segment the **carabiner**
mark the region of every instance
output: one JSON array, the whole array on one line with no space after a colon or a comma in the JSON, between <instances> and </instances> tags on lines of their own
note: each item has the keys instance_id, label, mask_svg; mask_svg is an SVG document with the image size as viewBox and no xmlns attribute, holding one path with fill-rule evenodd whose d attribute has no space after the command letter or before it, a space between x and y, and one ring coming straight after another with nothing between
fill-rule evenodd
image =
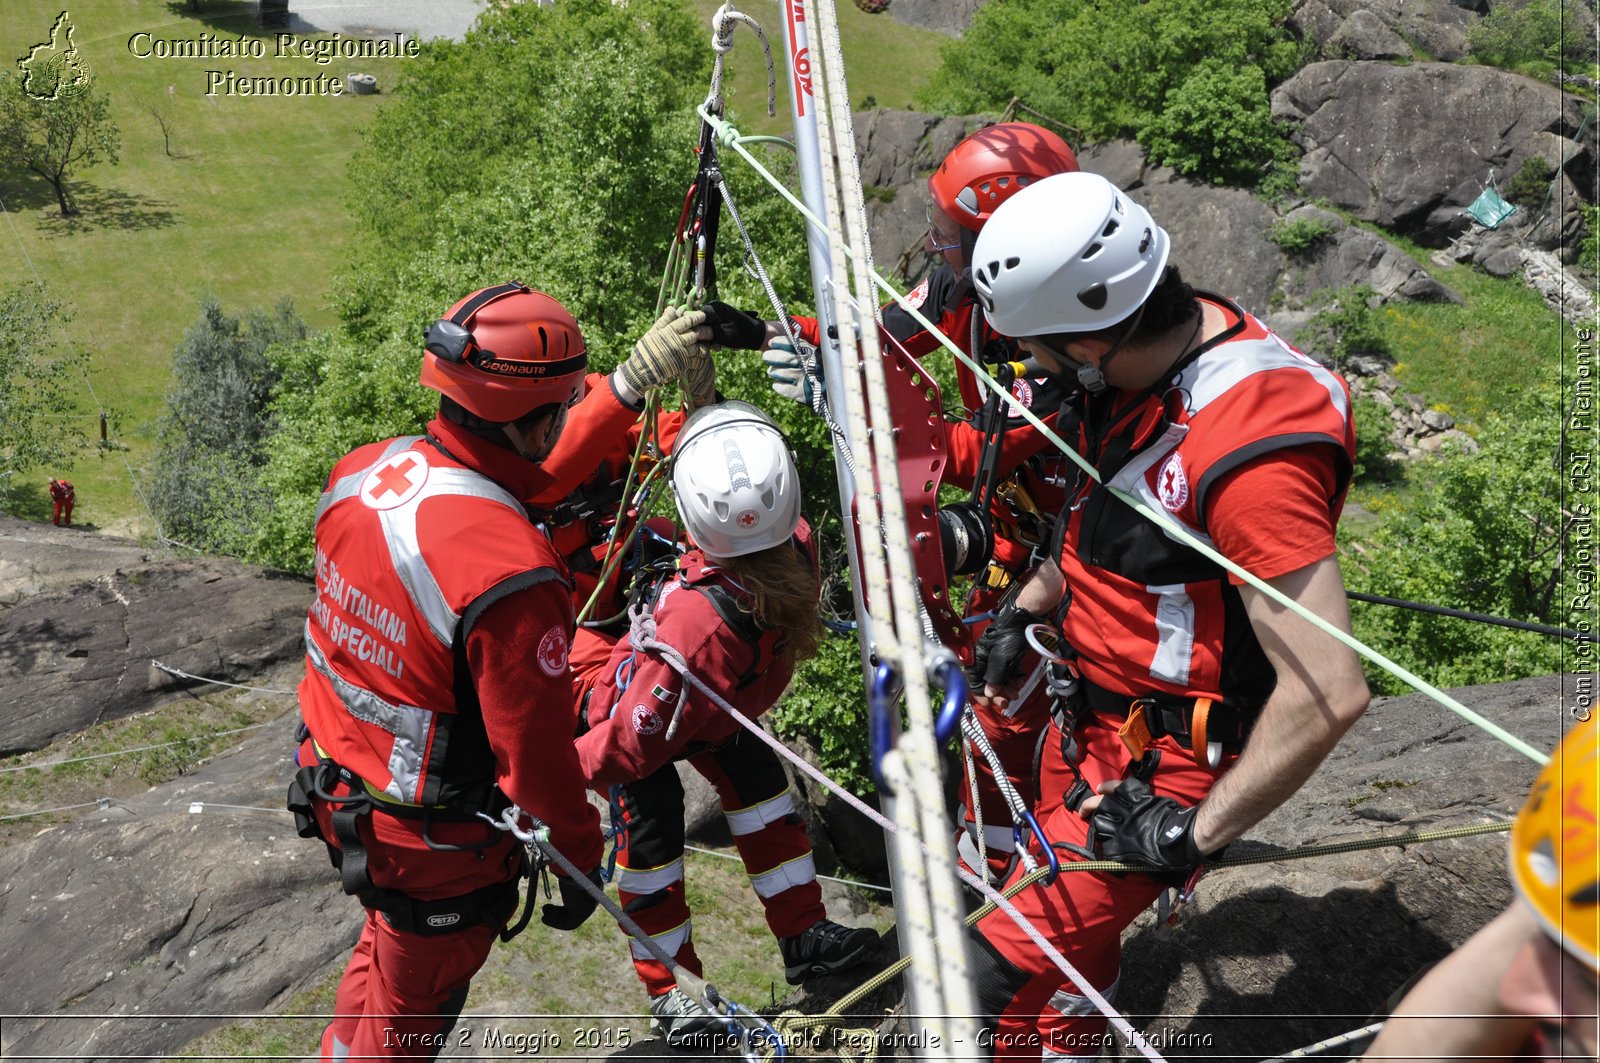
<instances>
[{"instance_id":1,"label":"carabiner","mask_svg":"<svg viewBox=\"0 0 1600 1063\"><path fill-rule=\"evenodd\" d=\"M891 746L893 737L893 720L891 714L894 699L892 695L895 678L894 668L888 662L880 662L876 667L869 695L869 738L872 774L880 787L886 787L881 768L882 758Z\"/></svg>"},{"instance_id":2,"label":"carabiner","mask_svg":"<svg viewBox=\"0 0 1600 1063\"><path fill-rule=\"evenodd\" d=\"M1060 862L1054 847L1044 834L1037 820L1031 811L1024 810L1022 813L1026 827L1038 841L1042 847L1049 865L1049 871L1040 882L1047 886L1053 884L1060 872ZM1014 835L1021 851L1023 825L1014 827Z\"/></svg>"},{"instance_id":3,"label":"carabiner","mask_svg":"<svg viewBox=\"0 0 1600 1063\"><path fill-rule=\"evenodd\" d=\"M946 693L935 723L935 733L937 741L942 744L950 739L957 729L968 702L968 689L966 675L959 662L952 657L942 655L932 669Z\"/></svg>"}]
</instances>

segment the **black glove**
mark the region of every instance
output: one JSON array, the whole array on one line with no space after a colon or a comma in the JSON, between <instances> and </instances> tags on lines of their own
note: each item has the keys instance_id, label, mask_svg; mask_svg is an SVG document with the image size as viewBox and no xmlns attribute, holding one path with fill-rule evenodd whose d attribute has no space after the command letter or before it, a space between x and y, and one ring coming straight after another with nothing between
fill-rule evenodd
<instances>
[{"instance_id":1,"label":"black glove","mask_svg":"<svg viewBox=\"0 0 1600 1063\"><path fill-rule=\"evenodd\" d=\"M941 508L937 514L943 562L947 578L959 575L974 575L988 563L992 551L993 539L987 514L971 502L958 502Z\"/></svg>"},{"instance_id":2,"label":"black glove","mask_svg":"<svg viewBox=\"0 0 1600 1063\"><path fill-rule=\"evenodd\" d=\"M571 931L581 926L590 916L598 906L598 895L604 888L600 872L598 868L589 871L586 877L597 889L593 894L581 884L568 878L557 877L562 905L543 905L541 912L541 921L546 925L558 930Z\"/></svg>"},{"instance_id":3,"label":"black glove","mask_svg":"<svg viewBox=\"0 0 1600 1063\"><path fill-rule=\"evenodd\" d=\"M1137 778L1128 778L1109 794L1104 795L1089 821L1089 844L1099 858L1155 868L1154 877L1181 887L1206 857L1195 846L1193 834L1197 808L1184 806L1172 798L1155 795L1146 783Z\"/></svg>"},{"instance_id":4,"label":"black glove","mask_svg":"<svg viewBox=\"0 0 1600 1063\"><path fill-rule=\"evenodd\" d=\"M981 691L985 685L1000 687L1020 674L1020 662L1029 648L1024 632L1030 625L1042 622L1042 618L1016 605L1014 601L1006 603L980 638L975 648L973 663L967 669L968 676L975 691Z\"/></svg>"},{"instance_id":5,"label":"black glove","mask_svg":"<svg viewBox=\"0 0 1600 1063\"><path fill-rule=\"evenodd\" d=\"M749 350L760 350L765 346L767 334L766 323L762 318L751 312L738 309L719 301L711 301L700 306L706 315L705 324L712 328L711 344L727 348Z\"/></svg>"}]
</instances>

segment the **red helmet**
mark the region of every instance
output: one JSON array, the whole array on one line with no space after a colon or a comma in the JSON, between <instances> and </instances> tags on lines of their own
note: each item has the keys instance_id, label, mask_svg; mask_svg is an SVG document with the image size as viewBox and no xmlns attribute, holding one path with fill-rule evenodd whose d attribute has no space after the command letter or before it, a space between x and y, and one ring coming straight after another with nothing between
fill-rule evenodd
<instances>
[{"instance_id":1,"label":"red helmet","mask_svg":"<svg viewBox=\"0 0 1600 1063\"><path fill-rule=\"evenodd\" d=\"M569 403L581 394L587 368L586 345L576 320L554 298L514 282L476 291L460 301L426 330L421 384L449 398L485 421L511 423L544 405Z\"/></svg>"},{"instance_id":2,"label":"red helmet","mask_svg":"<svg viewBox=\"0 0 1600 1063\"><path fill-rule=\"evenodd\" d=\"M1013 122L990 125L964 138L948 154L929 180L929 193L942 210L962 226L973 231L979 230L995 209L1023 187L1045 177L1079 170L1078 158L1061 137L1032 123Z\"/></svg>"}]
</instances>

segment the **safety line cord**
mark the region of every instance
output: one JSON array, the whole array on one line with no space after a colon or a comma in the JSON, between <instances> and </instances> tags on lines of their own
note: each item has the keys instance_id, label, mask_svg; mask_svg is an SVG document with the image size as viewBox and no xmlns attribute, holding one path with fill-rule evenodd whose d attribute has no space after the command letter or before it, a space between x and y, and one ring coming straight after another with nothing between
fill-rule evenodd
<instances>
[{"instance_id":1,"label":"safety line cord","mask_svg":"<svg viewBox=\"0 0 1600 1063\"><path fill-rule=\"evenodd\" d=\"M1408 600L1359 592L1347 591L1347 597L1354 601L1408 609L1414 611L1525 631L1586 643L1600 643L1600 635L1581 632L1550 625L1501 617Z\"/></svg>"},{"instance_id":2,"label":"safety line cord","mask_svg":"<svg viewBox=\"0 0 1600 1063\"><path fill-rule=\"evenodd\" d=\"M1521 739L1466 706L1380 652L1339 629L1223 555L1162 514L1124 490L1106 485L1107 490L1172 537L1184 543L1356 652L1538 764L1548 763L1548 757ZM1097 482L1104 484L1099 472L1029 409L1006 390L984 368L949 339L878 272L871 271L878 288L890 297L963 363L969 367L984 387L999 393L1017 415L1026 420ZM701 110L701 117L710 123L722 140L755 168L781 195L815 225L823 223L750 153L742 147L736 130L726 122ZM845 255L854 255L853 248L843 247Z\"/></svg>"},{"instance_id":3,"label":"safety line cord","mask_svg":"<svg viewBox=\"0 0 1600 1063\"><path fill-rule=\"evenodd\" d=\"M1126 1039L1153 1063L1165 1063L1164 1059L1148 1042L1065 957L1009 900L987 883L958 865L953 869L963 881L997 905L1062 973L1067 976ZM640 649L659 651L665 661L714 704L807 775L887 832L898 834L899 826L789 749L730 704L694 674L680 652L658 640L652 639Z\"/></svg>"},{"instance_id":4,"label":"safety line cord","mask_svg":"<svg viewBox=\"0 0 1600 1063\"><path fill-rule=\"evenodd\" d=\"M182 679L241 690L278 695L294 695L297 691L274 688L264 688L234 683L192 674L165 664L152 658L149 663L159 670Z\"/></svg>"}]
</instances>

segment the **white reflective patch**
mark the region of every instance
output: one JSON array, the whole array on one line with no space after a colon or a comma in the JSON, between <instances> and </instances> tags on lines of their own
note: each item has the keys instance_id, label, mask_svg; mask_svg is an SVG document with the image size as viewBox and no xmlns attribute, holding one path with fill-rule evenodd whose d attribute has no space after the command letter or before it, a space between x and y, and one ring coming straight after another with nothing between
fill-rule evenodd
<instances>
[{"instance_id":1,"label":"white reflective patch","mask_svg":"<svg viewBox=\"0 0 1600 1063\"><path fill-rule=\"evenodd\" d=\"M1343 388L1333 373L1308 357L1295 351L1273 333L1264 339L1223 343L1186 368L1180 376L1178 386L1189 393L1191 416L1250 376L1267 371L1292 368L1306 372L1326 389L1333 405L1342 417L1349 417Z\"/></svg>"},{"instance_id":2,"label":"white reflective patch","mask_svg":"<svg viewBox=\"0 0 1600 1063\"><path fill-rule=\"evenodd\" d=\"M645 869L635 869L626 867L619 864L617 882L619 889L637 895L647 895L667 888L683 880L684 861L681 857L660 867Z\"/></svg>"},{"instance_id":3,"label":"white reflective patch","mask_svg":"<svg viewBox=\"0 0 1600 1063\"><path fill-rule=\"evenodd\" d=\"M314 513L314 522L319 521L326 510L335 503L355 496L372 467L348 474L329 486L320 497ZM378 460L379 464L409 448L424 437L421 436L397 437L385 448Z\"/></svg>"},{"instance_id":4,"label":"white reflective patch","mask_svg":"<svg viewBox=\"0 0 1600 1063\"><path fill-rule=\"evenodd\" d=\"M304 633L309 665L329 682L336 697L353 717L382 729L394 738L387 766L393 781L383 788L385 793L398 800L415 803L422 770L422 753L435 715L429 710L414 706L394 704L336 674L330 666L313 636L313 629L308 619Z\"/></svg>"},{"instance_id":5,"label":"white reflective patch","mask_svg":"<svg viewBox=\"0 0 1600 1063\"><path fill-rule=\"evenodd\" d=\"M752 834L766 826L794 812L793 792L791 787L775 797L747 808L724 811L731 833L736 836Z\"/></svg>"},{"instance_id":6,"label":"white reflective patch","mask_svg":"<svg viewBox=\"0 0 1600 1063\"><path fill-rule=\"evenodd\" d=\"M1157 646L1148 670L1152 677L1179 685L1187 684L1192 663L1195 639L1195 623L1196 609L1183 584L1146 586L1147 591L1158 596L1154 621L1156 630Z\"/></svg>"},{"instance_id":7,"label":"white reflective patch","mask_svg":"<svg viewBox=\"0 0 1600 1063\"><path fill-rule=\"evenodd\" d=\"M651 937L667 954L676 958L678 953L691 938L692 930L692 920L687 920L679 926ZM644 960L654 960L654 955L641 942L630 938L630 951L635 959Z\"/></svg>"},{"instance_id":8,"label":"white reflective patch","mask_svg":"<svg viewBox=\"0 0 1600 1063\"><path fill-rule=\"evenodd\" d=\"M757 875L750 875L750 881L756 893L763 899L772 897L788 889L814 882L816 878L813 856L810 852Z\"/></svg>"}]
</instances>

